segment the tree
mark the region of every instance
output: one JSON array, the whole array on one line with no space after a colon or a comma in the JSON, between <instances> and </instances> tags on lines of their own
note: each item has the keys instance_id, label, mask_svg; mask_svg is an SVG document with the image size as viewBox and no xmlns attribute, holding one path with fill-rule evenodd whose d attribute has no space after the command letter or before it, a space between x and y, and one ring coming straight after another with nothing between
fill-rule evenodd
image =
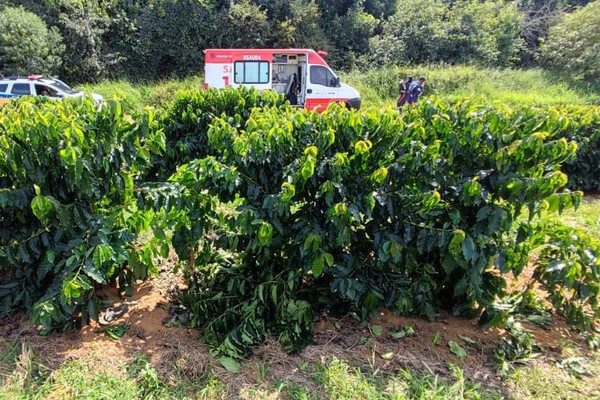
<instances>
[{"instance_id":1,"label":"tree","mask_svg":"<svg viewBox=\"0 0 600 400\"><path fill-rule=\"evenodd\" d=\"M269 24L265 10L247 0L243 0L231 5L226 13L227 21L225 30L227 33L225 39L229 47L242 48L253 48L265 46L269 33Z\"/></svg>"},{"instance_id":2,"label":"tree","mask_svg":"<svg viewBox=\"0 0 600 400\"><path fill-rule=\"evenodd\" d=\"M444 1L440 0L403 0L399 2L397 12L382 24L382 33L370 40L371 52L369 58L372 64L399 63L410 63L421 64L431 62L462 63L508 66L514 61L521 47L520 29L522 16L514 3L508 3L498 0L481 2L472 0Z\"/></svg>"},{"instance_id":3,"label":"tree","mask_svg":"<svg viewBox=\"0 0 600 400\"><path fill-rule=\"evenodd\" d=\"M542 63L558 72L566 74L577 80L584 80L592 83L600 79L600 0L596 0L570 14L565 14L562 20L550 29L548 39L542 44Z\"/></svg>"},{"instance_id":4,"label":"tree","mask_svg":"<svg viewBox=\"0 0 600 400\"><path fill-rule=\"evenodd\" d=\"M384 23L382 33L371 39L371 52L370 57L375 65L394 63L414 63L418 64L439 59L438 53L441 42L445 35L443 25L445 9L441 1L435 0L422 1L418 0L404 0L399 3L397 12Z\"/></svg>"},{"instance_id":5,"label":"tree","mask_svg":"<svg viewBox=\"0 0 600 400\"><path fill-rule=\"evenodd\" d=\"M62 37L65 49L60 77L71 82L88 82L110 77L122 75L124 71L121 67L131 53L133 35L136 29L132 21L147 2L143 0L6 0L17 6L21 6L40 17L47 25L57 27Z\"/></svg>"},{"instance_id":6,"label":"tree","mask_svg":"<svg viewBox=\"0 0 600 400\"><path fill-rule=\"evenodd\" d=\"M203 50L212 46L231 45L222 40L228 36L226 27L229 4L223 4L219 6L210 1L190 0L154 0L147 3L135 20L137 32L134 45L131 50L132 55L128 64L133 76L142 76L146 78L155 78L173 75L182 75L201 72L201 67Z\"/></svg>"},{"instance_id":7,"label":"tree","mask_svg":"<svg viewBox=\"0 0 600 400\"><path fill-rule=\"evenodd\" d=\"M255 3L265 10L270 24L269 30L268 45L275 48L285 48L289 47L323 49L329 48L329 43L324 33L319 24L321 15L320 10L315 0L256 0Z\"/></svg>"},{"instance_id":8,"label":"tree","mask_svg":"<svg viewBox=\"0 0 600 400\"><path fill-rule=\"evenodd\" d=\"M358 4L348 10L344 15L336 16L329 24L330 28L328 31L332 39L334 47L330 52L330 60L336 67L348 69L352 67L356 62L358 57L365 55L369 52L369 38L373 36L378 23L375 17L363 11L362 5Z\"/></svg>"},{"instance_id":9,"label":"tree","mask_svg":"<svg viewBox=\"0 0 600 400\"><path fill-rule=\"evenodd\" d=\"M85 0L78 2L74 1L68 2L63 2L59 16L59 24L66 39L65 44L68 50L65 54L64 76L71 81L87 82L96 81L105 77L105 71L109 63L105 56L104 51L106 44L103 35L109 28L110 20L104 11L102 2L98 0Z\"/></svg>"},{"instance_id":10,"label":"tree","mask_svg":"<svg viewBox=\"0 0 600 400\"><path fill-rule=\"evenodd\" d=\"M0 74L29 74L34 73L53 74L61 67L61 57L64 51L64 47L61 36L55 27L49 29L39 17L21 7L6 7L0 10L0 25L3 29L0 33Z\"/></svg>"}]
</instances>

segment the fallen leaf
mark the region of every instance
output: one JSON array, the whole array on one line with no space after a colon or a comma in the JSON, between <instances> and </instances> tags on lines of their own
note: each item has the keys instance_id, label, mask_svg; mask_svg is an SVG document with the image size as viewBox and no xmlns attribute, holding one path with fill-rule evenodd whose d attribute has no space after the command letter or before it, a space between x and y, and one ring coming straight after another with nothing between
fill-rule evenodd
<instances>
[{"instance_id":1,"label":"fallen leaf","mask_svg":"<svg viewBox=\"0 0 600 400\"><path fill-rule=\"evenodd\" d=\"M390 331L388 332L389 336L395 339L399 339L405 337L406 335L406 331L402 330L398 331Z\"/></svg>"},{"instance_id":2,"label":"fallen leaf","mask_svg":"<svg viewBox=\"0 0 600 400\"><path fill-rule=\"evenodd\" d=\"M449 341L448 345L450 349L450 351L460 359L462 360L466 357L467 353L467 351L456 342L454 341Z\"/></svg>"},{"instance_id":3,"label":"fallen leaf","mask_svg":"<svg viewBox=\"0 0 600 400\"><path fill-rule=\"evenodd\" d=\"M371 330L373 334L377 336L381 336L383 332L383 330L382 326L378 325L373 325L375 326L371 326Z\"/></svg>"},{"instance_id":4,"label":"fallen leaf","mask_svg":"<svg viewBox=\"0 0 600 400\"><path fill-rule=\"evenodd\" d=\"M222 357L218 360L224 368L228 371L232 373L236 373L239 372L240 368L240 363L233 359L234 358L226 357Z\"/></svg>"}]
</instances>

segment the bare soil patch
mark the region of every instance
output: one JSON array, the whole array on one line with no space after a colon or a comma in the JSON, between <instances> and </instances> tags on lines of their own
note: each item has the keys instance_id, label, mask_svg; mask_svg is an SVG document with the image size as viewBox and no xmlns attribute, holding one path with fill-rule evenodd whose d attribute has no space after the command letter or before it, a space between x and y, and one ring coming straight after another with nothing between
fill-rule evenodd
<instances>
[{"instance_id":1,"label":"bare soil patch","mask_svg":"<svg viewBox=\"0 0 600 400\"><path fill-rule=\"evenodd\" d=\"M490 362L490 356L504 332L498 328L484 329L475 321L457 317L444 313L434 322L416 318L397 316L385 309L366 323L360 323L349 316L339 319L322 316L315 322L315 342L298 355L285 354L275 341L270 340L256 349L252 357L244 361L241 371L236 374L228 373L210 353L208 347L199 341L199 331L178 326L167 327L164 323L170 320L169 310L173 302L169 295L179 283L171 276L168 283L161 279L142 282L136 285L133 296L122 298L113 288L105 288L99 294L105 300L117 306L127 304L127 311L112 324L126 323L129 328L120 340L111 339L101 331L102 326L94 322L79 331L42 337L24 314L17 314L0 319L0 350L9 343L21 343L28 347L53 370L68 360L92 357L105 367L110 368L130 362L137 357L145 356L165 380L172 381L177 378L173 373L174 368L191 380L196 380L211 370L229 387L264 388L264 366L268 367L269 381L293 381L309 388L316 386L310 375L303 372L303 366L313 362L327 362L334 357L347 361L350 365L367 368L378 373L395 373L402 368L424 371L441 376L449 376L448 362L453 363L463 368L466 376L493 390L504 392L503 384ZM547 350L545 357L549 363L561 356L561 344L568 340L584 349L585 345L579 336L571 331L560 317L553 316L553 325L549 330L532 325L525 326L534 333L538 343ZM452 353L448 345L449 341L455 341L467 350L467 356L462 360ZM395 340L389 333L409 328L414 332Z\"/></svg>"}]
</instances>

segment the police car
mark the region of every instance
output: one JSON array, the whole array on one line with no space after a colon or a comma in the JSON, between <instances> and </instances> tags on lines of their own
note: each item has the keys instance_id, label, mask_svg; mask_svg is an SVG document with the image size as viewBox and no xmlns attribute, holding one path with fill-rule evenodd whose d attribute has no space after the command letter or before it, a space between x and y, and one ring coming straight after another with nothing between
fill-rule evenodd
<instances>
[{"instance_id":1,"label":"police car","mask_svg":"<svg viewBox=\"0 0 600 400\"><path fill-rule=\"evenodd\" d=\"M0 78L0 105L14 98L31 95L38 96L46 96L50 98L60 99L78 97L84 96L84 93L73 89L63 82L55 78L47 77L40 75L31 75L27 77L14 76L10 77ZM92 93L91 95L94 101L98 103L102 101L102 96L98 94Z\"/></svg>"}]
</instances>

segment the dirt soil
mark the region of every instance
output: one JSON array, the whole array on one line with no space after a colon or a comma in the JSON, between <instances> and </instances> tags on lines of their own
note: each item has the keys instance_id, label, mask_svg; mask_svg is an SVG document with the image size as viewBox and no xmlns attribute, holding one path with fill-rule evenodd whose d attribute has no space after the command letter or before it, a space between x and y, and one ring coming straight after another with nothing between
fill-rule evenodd
<instances>
[{"instance_id":1,"label":"dirt soil","mask_svg":"<svg viewBox=\"0 0 600 400\"><path fill-rule=\"evenodd\" d=\"M306 363L327 361L334 357L345 360L351 365L366 366L381 372L396 372L401 368L409 368L444 376L449 376L448 361L460 366L468 377L491 389L502 391L502 384L494 368L489 364L490 356L504 331L497 329L483 329L474 321L443 314L433 323L422 319L396 316L387 309L370 319L369 324L357 322L349 316L339 319L322 316L315 322L315 343L297 355L287 355L275 341L268 341L256 350L253 356L245 361L240 373L230 375L209 352L207 346L199 341L199 331L178 326L166 327L165 323L171 319L170 310L171 302L169 294L178 288L177 276L161 275L161 279L138 283L131 297L121 298L115 290L105 289L99 294L107 303L114 302L115 307L126 303L128 310L112 324L126 323L129 328L120 340L111 339L100 331L102 327L95 321L80 331L70 332L43 337L24 314L0 318L0 337L11 342L20 342L27 346L53 370L68 360L90 357L98 358L109 367L132 361L136 356L145 355L163 378L170 379L173 368L177 367L191 379L200 377L208 371L212 371L226 384L236 387L258 385L261 381L259 364L269 365L273 380L293 380L308 387L315 384L301 370ZM561 344L566 340L584 345L579 336L571 332L560 318L554 316L552 329L544 329L529 324L526 328L534 332L538 343L547 350L546 357L556 358L561 356ZM463 361L451 352L448 345L452 340L469 351ZM387 333L401 330L411 326L414 333L395 340ZM0 339L0 350L8 343Z\"/></svg>"}]
</instances>

